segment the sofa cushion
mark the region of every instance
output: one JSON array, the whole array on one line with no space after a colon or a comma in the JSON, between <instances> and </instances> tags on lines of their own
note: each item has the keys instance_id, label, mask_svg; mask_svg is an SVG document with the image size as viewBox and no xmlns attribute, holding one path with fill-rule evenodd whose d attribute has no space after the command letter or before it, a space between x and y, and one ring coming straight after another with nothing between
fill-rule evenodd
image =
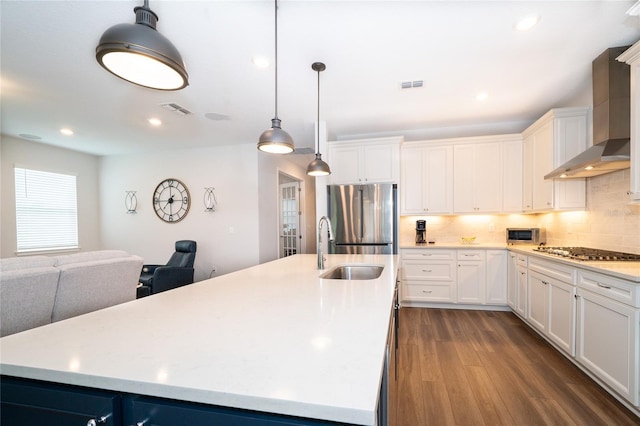
<instances>
[{"instance_id":1,"label":"sofa cushion","mask_svg":"<svg viewBox=\"0 0 640 426\"><path fill-rule=\"evenodd\" d=\"M38 255L34 256L24 256L0 259L0 272L3 273L16 270L21 270L33 268L51 267L55 265L54 259L47 256Z\"/></svg>"},{"instance_id":2,"label":"sofa cushion","mask_svg":"<svg viewBox=\"0 0 640 426\"><path fill-rule=\"evenodd\" d=\"M126 257L89 261L78 263L66 264L59 266L60 276L52 317L53 322L58 321L136 299L136 289L143 262L143 258L133 255L126 255Z\"/></svg>"},{"instance_id":3,"label":"sofa cushion","mask_svg":"<svg viewBox=\"0 0 640 426\"><path fill-rule=\"evenodd\" d=\"M125 251L119 250L100 250L98 251L91 251L75 253L67 255L62 255L54 256L55 262L55 266L59 266L77 263L111 259L128 257L131 255Z\"/></svg>"},{"instance_id":4,"label":"sofa cushion","mask_svg":"<svg viewBox=\"0 0 640 426\"><path fill-rule=\"evenodd\" d=\"M0 275L0 337L37 327L50 323L52 316L60 272L58 268L50 267L44 267L6 271L2 271Z\"/></svg>"}]
</instances>

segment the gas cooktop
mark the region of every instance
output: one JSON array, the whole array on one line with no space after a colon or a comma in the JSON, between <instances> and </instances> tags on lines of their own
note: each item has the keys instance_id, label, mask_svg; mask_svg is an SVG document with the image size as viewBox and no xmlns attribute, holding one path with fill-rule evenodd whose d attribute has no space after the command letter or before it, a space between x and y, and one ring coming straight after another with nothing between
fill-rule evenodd
<instances>
[{"instance_id":1,"label":"gas cooktop","mask_svg":"<svg viewBox=\"0 0 640 426\"><path fill-rule=\"evenodd\" d=\"M554 247L540 246L532 250L536 251L559 256L575 260L594 261L640 261L640 255L627 253L604 250L582 247Z\"/></svg>"}]
</instances>

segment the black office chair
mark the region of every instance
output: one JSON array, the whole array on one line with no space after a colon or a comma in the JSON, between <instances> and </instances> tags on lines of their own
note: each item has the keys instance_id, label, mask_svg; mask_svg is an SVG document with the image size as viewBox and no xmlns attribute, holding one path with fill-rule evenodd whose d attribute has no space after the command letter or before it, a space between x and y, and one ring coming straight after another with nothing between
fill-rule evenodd
<instances>
[{"instance_id":1,"label":"black office chair","mask_svg":"<svg viewBox=\"0 0 640 426\"><path fill-rule=\"evenodd\" d=\"M197 245L195 241L187 240L182 240L175 243L175 252L171 257L166 265L144 265L139 280L142 285L138 287L137 292L138 298L158 293L176 288L185 285L193 283L194 277L194 264Z\"/></svg>"}]
</instances>

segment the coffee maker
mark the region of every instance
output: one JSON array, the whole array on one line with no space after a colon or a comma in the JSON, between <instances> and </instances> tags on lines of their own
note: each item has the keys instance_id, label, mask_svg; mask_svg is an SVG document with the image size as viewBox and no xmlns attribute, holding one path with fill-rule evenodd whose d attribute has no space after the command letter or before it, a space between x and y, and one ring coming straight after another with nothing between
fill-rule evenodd
<instances>
[{"instance_id":1,"label":"coffee maker","mask_svg":"<svg viewBox=\"0 0 640 426\"><path fill-rule=\"evenodd\" d=\"M417 220L416 223L416 235L415 242L418 244L424 244L427 242L426 239L426 220Z\"/></svg>"}]
</instances>

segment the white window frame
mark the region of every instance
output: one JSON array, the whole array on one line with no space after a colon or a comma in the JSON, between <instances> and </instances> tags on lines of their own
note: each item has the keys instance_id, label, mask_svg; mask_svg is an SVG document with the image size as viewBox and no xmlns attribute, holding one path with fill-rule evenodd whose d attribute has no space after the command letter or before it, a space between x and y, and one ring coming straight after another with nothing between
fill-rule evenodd
<instances>
[{"instance_id":1,"label":"white window frame","mask_svg":"<svg viewBox=\"0 0 640 426\"><path fill-rule=\"evenodd\" d=\"M16 254L30 254L38 252L78 250L77 181L77 176L71 174L32 169L15 165L14 170L15 203L16 223Z\"/></svg>"}]
</instances>

